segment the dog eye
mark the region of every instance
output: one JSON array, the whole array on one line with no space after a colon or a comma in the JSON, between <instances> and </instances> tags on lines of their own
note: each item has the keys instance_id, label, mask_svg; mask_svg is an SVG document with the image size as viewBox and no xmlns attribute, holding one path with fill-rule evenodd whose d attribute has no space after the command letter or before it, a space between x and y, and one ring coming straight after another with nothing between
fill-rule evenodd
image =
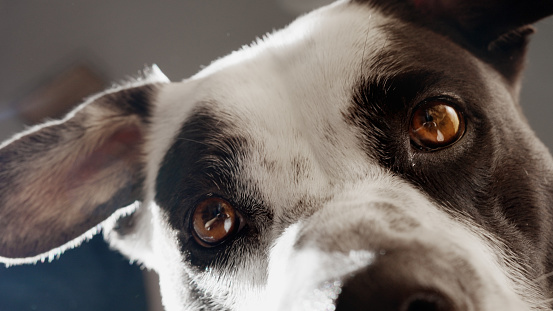
<instances>
[{"instance_id":1,"label":"dog eye","mask_svg":"<svg viewBox=\"0 0 553 311\"><path fill-rule=\"evenodd\" d=\"M456 142L463 134L465 130L465 122L462 114L452 105L442 100L437 99L435 100L425 101L416 108L411 119L409 132L412 142L419 147L429 150L439 149L450 145Z\"/></svg>"},{"instance_id":2,"label":"dog eye","mask_svg":"<svg viewBox=\"0 0 553 311\"><path fill-rule=\"evenodd\" d=\"M196 206L192 218L192 230L193 236L197 243L205 247L213 247L218 245L230 238L236 233L240 227L241 217L232 205L224 199L214 197L203 200Z\"/></svg>"}]
</instances>

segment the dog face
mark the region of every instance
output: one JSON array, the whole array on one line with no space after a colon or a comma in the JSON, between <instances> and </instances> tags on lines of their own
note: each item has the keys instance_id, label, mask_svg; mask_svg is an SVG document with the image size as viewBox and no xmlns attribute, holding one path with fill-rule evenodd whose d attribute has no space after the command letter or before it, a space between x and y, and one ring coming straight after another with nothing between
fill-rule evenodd
<instances>
[{"instance_id":1,"label":"dog face","mask_svg":"<svg viewBox=\"0 0 553 311\"><path fill-rule=\"evenodd\" d=\"M425 1L340 1L298 19L288 27L218 61L186 81L171 83L154 67L145 79L92 98L64 119L36 127L3 144L0 153L0 260L11 265L55 256L103 228L106 238L120 251L159 273L164 305L169 310L367 310L550 310L551 283L545 275L552 270L551 246L553 190L553 160L526 123L518 107L519 78L529 27L521 27L553 12L550 4L525 5L524 10L513 4ZM506 15L502 21L491 18L499 7Z\"/></svg>"}]
</instances>

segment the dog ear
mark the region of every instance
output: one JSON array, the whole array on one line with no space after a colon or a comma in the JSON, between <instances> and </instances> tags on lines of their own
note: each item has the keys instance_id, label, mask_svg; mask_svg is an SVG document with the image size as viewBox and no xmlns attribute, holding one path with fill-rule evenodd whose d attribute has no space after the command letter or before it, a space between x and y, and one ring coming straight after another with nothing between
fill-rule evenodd
<instances>
[{"instance_id":1,"label":"dog ear","mask_svg":"<svg viewBox=\"0 0 553 311\"><path fill-rule=\"evenodd\" d=\"M524 57L529 35L535 31L530 25L543 18L553 14L553 0L535 0L531 1L517 0L489 0L485 1L469 0L411 0L418 10L435 19L441 20L451 24L460 31L467 42L478 56L495 66L498 70L510 80L515 81L524 64Z\"/></svg>"},{"instance_id":2,"label":"dog ear","mask_svg":"<svg viewBox=\"0 0 553 311\"><path fill-rule=\"evenodd\" d=\"M87 232L91 235L98 225L119 209L141 199L143 195L145 137L151 108L151 102L160 84L145 84L99 95L79 107L63 120L46 123L20 135L0 146L0 261L8 263L31 262L60 252L79 243ZM61 246L56 252L44 253ZM13 260L8 258L28 258L23 260Z\"/></svg>"}]
</instances>

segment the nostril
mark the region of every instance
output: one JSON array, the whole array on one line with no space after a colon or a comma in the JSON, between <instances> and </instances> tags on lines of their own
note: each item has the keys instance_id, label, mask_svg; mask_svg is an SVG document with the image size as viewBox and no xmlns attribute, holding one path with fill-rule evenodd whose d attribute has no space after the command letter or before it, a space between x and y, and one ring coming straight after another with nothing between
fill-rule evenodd
<instances>
[{"instance_id":1,"label":"nostril","mask_svg":"<svg viewBox=\"0 0 553 311\"><path fill-rule=\"evenodd\" d=\"M436 293L420 293L414 295L408 299L400 310L403 311L449 311L454 310L453 306L445 298L440 295Z\"/></svg>"},{"instance_id":2,"label":"nostril","mask_svg":"<svg viewBox=\"0 0 553 311\"><path fill-rule=\"evenodd\" d=\"M443 310L437 306L435 302L431 301L421 300L418 299L411 302L406 306L405 311L438 311Z\"/></svg>"},{"instance_id":3,"label":"nostril","mask_svg":"<svg viewBox=\"0 0 553 311\"><path fill-rule=\"evenodd\" d=\"M409 271L402 271L401 267L391 267L376 263L345 280L342 290L336 301L336 311L457 311L462 309L454 302L454 298L444 294L453 290L447 284L440 282L442 286L430 285L427 279L421 280ZM428 278L433 278L429 274Z\"/></svg>"}]
</instances>

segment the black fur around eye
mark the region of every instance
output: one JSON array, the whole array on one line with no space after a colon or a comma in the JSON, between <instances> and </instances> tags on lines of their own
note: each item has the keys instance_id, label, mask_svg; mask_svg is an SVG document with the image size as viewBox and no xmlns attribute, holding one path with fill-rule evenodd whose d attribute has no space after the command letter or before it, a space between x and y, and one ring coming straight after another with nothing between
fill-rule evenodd
<instances>
[{"instance_id":1,"label":"black fur around eye","mask_svg":"<svg viewBox=\"0 0 553 311\"><path fill-rule=\"evenodd\" d=\"M200 245L208 248L216 246L232 238L243 226L244 222L240 214L231 203L221 198L216 197L212 197L204 200L197 204L192 215L191 226L191 232L196 242Z\"/></svg>"},{"instance_id":2,"label":"black fur around eye","mask_svg":"<svg viewBox=\"0 0 553 311\"><path fill-rule=\"evenodd\" d=\"M459 140L463 135L465 131L465 121L463 115L458 108L446 101L439 99L432 99L419 104L415 109L411 117L409 132L411 140L418 148L425 150L435 150L450 146Z\"/></svg>"}]
</instances>

